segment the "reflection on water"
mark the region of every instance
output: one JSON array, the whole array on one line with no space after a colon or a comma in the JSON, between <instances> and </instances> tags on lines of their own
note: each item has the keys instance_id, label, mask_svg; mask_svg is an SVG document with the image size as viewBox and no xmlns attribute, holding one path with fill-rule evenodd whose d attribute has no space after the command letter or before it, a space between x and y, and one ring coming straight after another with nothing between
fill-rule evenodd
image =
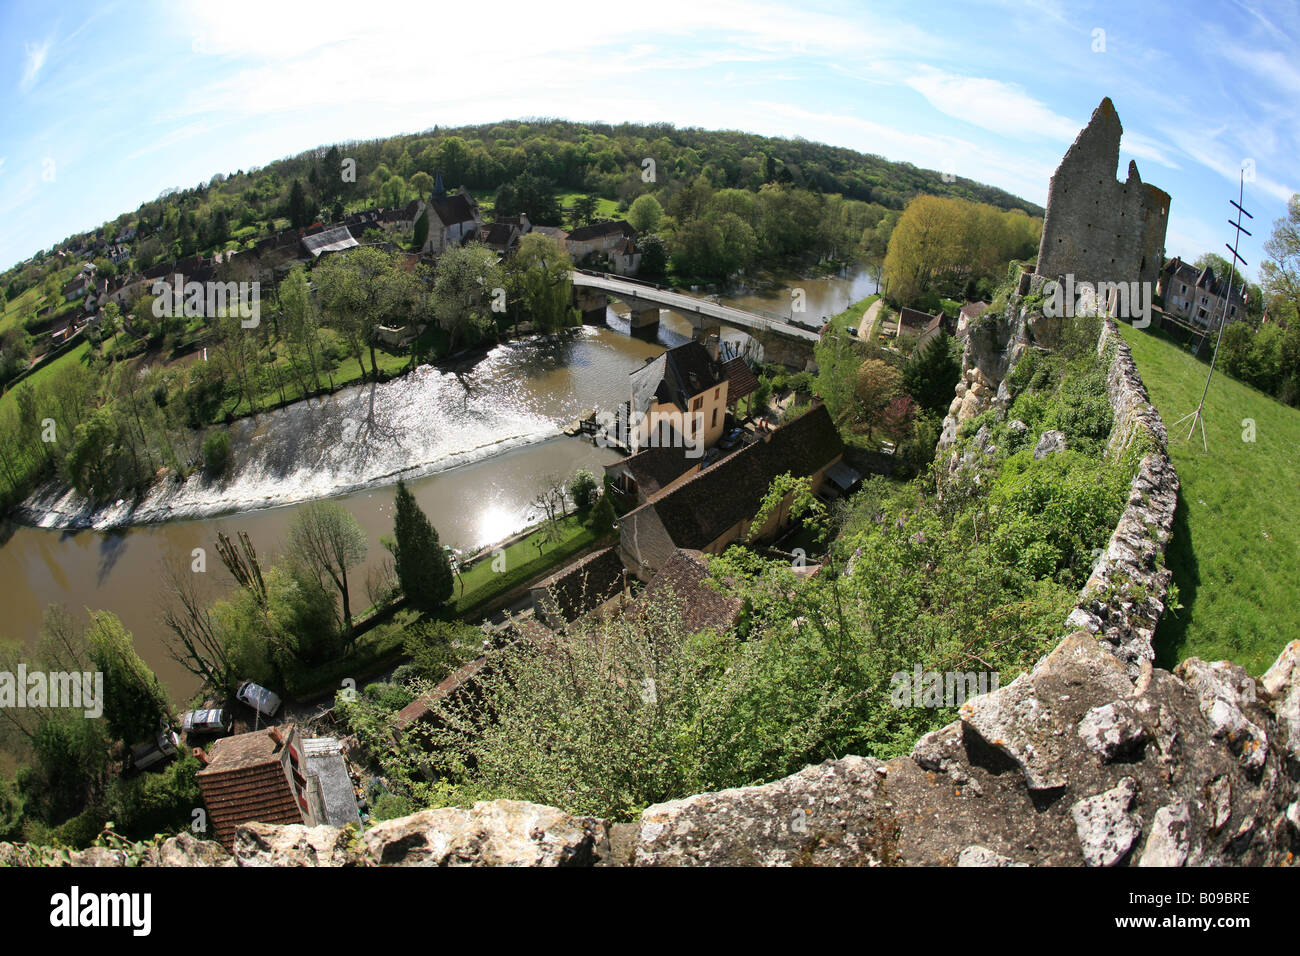
<instances>
[{"instance_id":1,"label":"reflection on water","mask_svg":"<svg viewBox=\"0 0 1300 956\"><path fill-rule=\"evenodd\" d=\"M445 542L468 552L501 540L540 517L532 503L551 477L564 478L583 466L595 472L618 455L576 439L558 437L562 426L589 408L610 409L627 399L629 373L667 347L690 340L691 327L684 317L665 312L656 343L633 339L611 310L611 328L585 328L557 340L537 338L501 345L468 369L454 374L427 367L385 385L357 387L241 422L232 430L235 472L226 482L191 481L154 492L134 516L155 522L108 533L16 527L0 547L0 575L5 595L0 639L34 641L47 605L112 610L135 635L139 651L179 700L196 690L198 682L167 656L159 616L160 567L164 561L190 561L193 548L207 548L206 588L214 597L231 586L214 550L215 533L247 531L263 560L274 560L301 501L334 495L359 520L369 540L368 570L378 567L386 556L379 539L392 533L392 481L403 475ZM871 291L863 275L845 279L791 280L805 290L809 314L837 311ZM48 525L90 521L108 525L128 515L126 504L89 515L73 496L38 501ZM775 311L780 292L723 301ZM357 575L354 605L367 603L364 572Z\"/></svg>"}]
</instances>

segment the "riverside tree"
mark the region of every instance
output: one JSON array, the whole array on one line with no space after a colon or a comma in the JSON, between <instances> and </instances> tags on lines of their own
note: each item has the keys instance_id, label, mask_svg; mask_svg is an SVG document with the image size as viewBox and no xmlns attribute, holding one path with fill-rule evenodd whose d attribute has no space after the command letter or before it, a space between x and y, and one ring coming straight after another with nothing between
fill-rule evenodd
<instances>
[{"instance_id":1,"label":"riverside tree","mask_svg":"<svg viewBox=\"0 0 1300 956\"><path fill-rule=\"evenodd\" d=\"M394 529L395 539L391 546L397 576L403 592L414 607L425 612L435 612L451 598L453 591L453 578L447 553L440 542L438 534L404 482L399 480L396 487Z\"/></svg>"},{"instance_id":2,"label":"riverside tree","mask_svg":"<svg viewBox=\"0 0 1300 956\"><path fill-rule=\"evenodd\" d=\"M330 582L339 593L341 600L343 629L349 644L355 638L350 601L348 571L363 562L368 548L365 534L356 519L338 503L327 501L307 503L297 514L290 528L290 556L313 574L320 583Z\"/></svg>"}]
</instances>

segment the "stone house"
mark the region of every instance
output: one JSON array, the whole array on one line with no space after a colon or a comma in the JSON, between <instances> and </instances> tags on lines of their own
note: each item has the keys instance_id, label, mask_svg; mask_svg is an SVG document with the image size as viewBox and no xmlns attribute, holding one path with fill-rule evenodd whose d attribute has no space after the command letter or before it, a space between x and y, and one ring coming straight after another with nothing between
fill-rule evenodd
<instances>
[{"instance_id":1,"label":"stone house","mask_svg":"<svg viewBox=\"0 0 1300 956\"><path fill-rule=\"evenodd\" d=\"M574 261L579 263L589 257L608 257L623 245L624 240L635 240L636 232L626 221L617 220L590 224L578 227L570 231L567 236L567 248Z\"/></svg>"},{"instance_id":2,"label":"stone house","mask_svg":"<svg viewBox=\"0 0 1300 956\"><path fill-rule=\"evenodd\" d=\"M629 429L629 443L635 451L652 444L667 445L690 445L700 449L712 448L721 436L725 425L728 397L728 381L722 364L712 357L702 344L693 341L671 349L631 373L631 391Z\"/></svg>"},{"instance_id":3,"label":"stone house","mask_svg":"<svg viewBox=\"0 0 1300 956\"><path fill-rule=\"evenodd\" d=\"M306 741L292 723L218 739L207 754L197 748L194 753L204 765L195 775L214 836L229 850L233 845L237 826L250 822L336 826L359 821L354 793L338 744L330 738Z\"/></svg>"},{"instance_id":4,"label":"stone house","mask_svg":"<svg viewBox=\"0 0 1300 956\"><path fill-rule=\"evenodd\" d=\"M1163 298L1166 313L1205 328L1217 328L1226 315L1226 323L1245 319L1247 302L1244 292L1238 283L1233 283L1229 299L1228 278L1217 278L1211 268L1198 269L1175 256L1167 262L1162 270L1159 291Z\"/></svg>"}]
</instances>

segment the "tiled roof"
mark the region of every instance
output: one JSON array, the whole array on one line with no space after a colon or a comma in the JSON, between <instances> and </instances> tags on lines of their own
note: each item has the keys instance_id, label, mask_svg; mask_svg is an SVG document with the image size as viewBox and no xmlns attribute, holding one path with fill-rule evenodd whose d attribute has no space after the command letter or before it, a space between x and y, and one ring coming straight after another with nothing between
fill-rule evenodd
<instances>
[{"instance_id":1,"label":"tiled roof","mask_svg":"<svg viewBox=\"0 0 1300 956\"><path fill-rule=\"evenodd\" d=\"M543 610L557 612L566 621L571 621L594 609L618 594L622 588L624 568L616 547L611 546L592 553L574 562L531 588L535 609L540 602L539 615Z\"/></svg>"},{"instance_id":2,"label":"tiled roof","mask_svg":"<svg viewBox=\"0 0 1300 956\"><path fill-rule=\"evenodd\" d=\"M433 199L430 204L437 216L445 226L449 226L474 220L474 209L469 197L460 193L452 195Z\"/></svg>"},{"instance_id":3,"label":"tiled roof","mask_svg":"<svg viewBox=\"0 0 1300 956\"><path fill-rule=\"evenodd\" d=\"M727 399L729 405L734 403L757 390L759 384L748 364L742 357L734 357L723 365L723 373L729 384Z\"/></svg>"},{"instance_id":4,"label":"tiled roof","mask_svg":"<svg viewBox=\"0 0 1300 956\"><path fill-rule=\"evenodd\" d=\"M743 600L704 583L709 577L707 567L708 556L698 551L677 549L650 581L639 600L642 604L651 604L671 599L679 606L683 624L690 634L707 629L725 632L733 628L743 607Z\"/></svg>"},{"instance_id":5,"label":"tiled roof","mask_svg":"<svg viewBox=\"0 0 1300 956\"><path fill-rule=\"evenodd\" d=\"M733 526L754 516L773 479L787 472L796 477L806 477L820 470L843 453L842 442L825 406L818 405L800 417L779 427L768 438L745 447L669 489L654 496L626 517L630 518L642 509L654 508L676 547L704 549Z\"/></svg>"},{"instance_id":6,"label":"tiled roof","mask_svg":"<svg viewBox=\"0 0 1300 956\"><path fill-rule=\"evenodd\" d=\"M625 466L638 485L644 495L652 495L673 482L693 466L700 463L700 457L691 458L688 454L690 450L683 444L678 446L668 445L653 445L615 463Z\"/></svg>"},{"instance_id":7,"label":"tiled roof","mask_svg":"<svg viewBox=\"0 0 1300 956\"><path fill-rule=\"evenodd\" d=\"M300 807L290 787L281 762L283 743L276 743L272 736L273 729L287 739L291 728L280 727L222 738L214 743L206 766L195 775L217 839L229 848L233 845L237 825L250 822L286 824L303 822Z\"/></svg>"},{"instance_id":8,"label":"tiled roof","mask_svg":"<svg viewBox=\"0 0 1300 956\"><path fill-rule=\"evenodd\" d=\"M305 250L314 257L318 257L323 254L342 250L358 246L358 242L352 235L347 226L338 226L333 228L321 231L303 238L302 243Z\"/></svg>"}]
</instances>

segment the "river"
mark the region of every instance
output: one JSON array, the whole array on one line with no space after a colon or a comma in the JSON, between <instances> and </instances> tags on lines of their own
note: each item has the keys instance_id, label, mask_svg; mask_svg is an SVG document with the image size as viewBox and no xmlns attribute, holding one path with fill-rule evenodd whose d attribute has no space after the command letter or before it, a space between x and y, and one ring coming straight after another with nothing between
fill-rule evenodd
<instances>
[{"instance_id":1,"label":"river","mask_svg":"<svg viewBox=\"0 0 1300 956\"><path fill-rule=\"evenodd\" d=\"M666 348L689 340L692 328L684 317L664 312L656 342L631 338L615 304L607 315L608 328L586 327L561 340L528 339L500 345L466 371L454 375L428 366L386 384L357 386L238 422L231 430L235 465L228 480L211 483L198 477L154 491L133 511L124 504L89 512L71 495L40 498L22 524L8 526L0 537L0 574L4 596L0 638L34 643L47 605L114 611L135 636L137 649L178 700L197 690L197 680L169 657L158 615L163 562L189 559L195 547L208 551L207 586L215 597L232 585L213 548L217 531L246 531L263 559L274 560L301 503L333 496L357 517L369 540L368 572L384 561L380 537L392 534L392 483L403 476L445 542L466 552L496 542L538 519L532 502L549 476L566 477L582 466L597 472L618 454L562 434L562 427L587 408L611 409L627 398L629 373ZM865 269L843 276L813 279L766 277L765 291L723 296L724 303L789 314L791 288L801 288L809 318L836 313L874 290ZM353 594L354 607L368 603L362 583ZM133 525L109 531L129 517Z\"/></svg>"}]
</instances>

